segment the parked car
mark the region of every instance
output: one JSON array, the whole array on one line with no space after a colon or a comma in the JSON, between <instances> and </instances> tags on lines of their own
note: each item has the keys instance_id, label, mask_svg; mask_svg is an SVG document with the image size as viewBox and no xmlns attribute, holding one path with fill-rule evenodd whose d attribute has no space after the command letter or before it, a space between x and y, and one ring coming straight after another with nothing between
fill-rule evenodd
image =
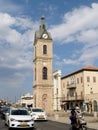
<instances>
[{"instance_id":1,"label":"parked car","mask_svg":"<svg viewBox=\"0 0 98 130\"><path fill-rule=\"evenodd\" d=\"M10 107L8 106L3 106L0 110L1 118L5 120L6 113L8 113L10 109Z\"/></svg>"},{"instance_id":2,"label":"parked car","mask_svg":"<svg viewBox=\"0 0 98 130\"><path fill-rule=\"evenodd\" d=\"M8 125L9 129L14 128L34 128L34 121L31 116L26 109L20 108L10 108L10 112L6 114L5 120L5 124Z\"/></svg>"},{"instance_id":3,"label":"parked car","mask_svg":"<svg viewBox=\"0 0 98 130\"><path fill-rule=\"evenodd\" d=\"M46 121L47 120L47 116L46 112L42 109L38 108L32 108L30 114L31 114L33 119L35 120L33 121L41 120L45 120Z\"/></svg>"}]
</instances>

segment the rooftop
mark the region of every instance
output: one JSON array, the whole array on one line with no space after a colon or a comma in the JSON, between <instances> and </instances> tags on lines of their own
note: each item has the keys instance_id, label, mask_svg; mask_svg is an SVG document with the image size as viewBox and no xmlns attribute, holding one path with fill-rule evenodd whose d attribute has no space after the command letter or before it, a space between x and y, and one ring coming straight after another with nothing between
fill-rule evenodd
<instances>
[{"instance_id":1,"label":"rooftop","mask_svg":"<svg viewBox=\"0 0 98 130\"><path fill-rule=\"evenodd\" d=\"M85 67L78 70L69 74L62 77L62 79L63 79L74 74L79 73L83 71L98 71L98 68L93 66L85 66Z\"/></svg>"}]
</instances>

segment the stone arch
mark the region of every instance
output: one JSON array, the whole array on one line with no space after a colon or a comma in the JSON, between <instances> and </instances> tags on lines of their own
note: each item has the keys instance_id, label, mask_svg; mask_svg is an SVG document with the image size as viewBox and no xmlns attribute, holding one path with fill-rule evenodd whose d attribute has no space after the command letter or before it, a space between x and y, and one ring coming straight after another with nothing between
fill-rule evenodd
<instances>
[{"instance_id":1,"label":"stone arch","mask_svg":"<svg viewBox=\"0 0 98 130\"><path fill-rule=\"evenodd\" d=\"M93 104L94 111L97 111L97 101L95 100L94 99Z\"/></svg>"},{"instance_id":2,"label":"stone arch","mask_svg":"<svg viewBox=\"0 0 98 130\"><path fill-rule=\"evenodd\" d=\"M47 108L47 101L48 97L47 94L43 94L42 97L42 107L45 111Z\"/></svg>"},{"instance_id":3,"label":"stone arch","mask_svg":"<svg viewBox=\"0 0 98 130\"><path fill-rule=\"evenodd\" d=\"M47 67L43 67L42 72L42 76L45 81L47 79L47 75L48 71Z\"/></svg>"},{"instance_id":4,"label":"stone arch","mask_svg":"<svg viewBox=\"0 0 98 130\"><path fill-rule=\"evenodd\" d=\"M43 45L43 54L47 54L47 45Z\"/></svg>"}]
</instances>

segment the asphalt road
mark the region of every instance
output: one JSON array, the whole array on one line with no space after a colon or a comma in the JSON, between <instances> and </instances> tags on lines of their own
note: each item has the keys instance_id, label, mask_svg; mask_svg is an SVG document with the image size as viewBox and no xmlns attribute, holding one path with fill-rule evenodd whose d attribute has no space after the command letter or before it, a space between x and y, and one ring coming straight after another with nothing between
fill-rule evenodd
<instances>
[{"instance_id":1,"label":"asphalt road","mask_svg":"<svg viewBox=\"0 0 98 130\"><path fill-rule=\"evenodd\" d=\"M69 130L70 126L70 125L63 123L52 121L41 121L39 122L35 122L35 125L34 130ZM4 119L3 121L0 117L0 130L8 130L8 128L9 127L5 126ZM90 130L92 129L87 129ZM14 128L14 130L15 130L15 129ZM25 130L26 130L26 129L25 128Z\"/></svg>"},{"instance_id":2,"label":"asphalt road","mask_svg":"<svg viewBox=\"0 0 98 130\"><path fill-rule=\"evenodd\" d=\"M70 127L68 124L62 123L51 121L48 121L44 122L35 122L35 128L38 130L69 130L69 126Z\"/></svg>"},{"instance_id":3,"label":"asphalt road","mask_svg":"<svg viewBox=\"0 0 98 130\"><path fill-rule=\"evenodd\" d=\"M51 121L42 121L38 122L35 122L35 125L34 130L69 130L69 125L62 123ZM0 130L8 130L8 128L9 127L5 126L4 120L0 119ZM15 130L15 129L14 128L14 130ZM25 130L26 130L26 129L25 128ZM28 129L27 128L27 130L28 130Z\"/></svg>"}]
</instances>

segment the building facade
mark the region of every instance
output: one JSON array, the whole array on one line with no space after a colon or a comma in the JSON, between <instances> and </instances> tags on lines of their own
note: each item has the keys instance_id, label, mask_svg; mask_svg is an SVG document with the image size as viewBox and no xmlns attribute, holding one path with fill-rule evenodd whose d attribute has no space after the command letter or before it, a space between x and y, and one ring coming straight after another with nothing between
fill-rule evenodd
<instances>
[{"instance_id":1,"label":"building facade","mask_svg":"<svg viewBox=\"0 0 98 130\"><path fill-rule=\"evenodd\" d=\"M42 108L47 112L52 111L53 109L53 97L52 93L53 88L52 71L52 56L53 58L52 49L52 41L51 34L47 31L46 26L44 21L44 17L42 17L41 20L41 24L38 31L35 32L34 45L34 58L33 62L34 68L34 79L33 84L34 82L33 86L34 94L33 92L34 98L34 107L38 107Z\"/></svg>"},{"instance_id":2,"label":"building facade","mask_svg":"<svg viewBox=\"0 0 98 130\"><path fill-rule=\"evenodd\" d=\"M98 68L92 66L88 66L86 67L85 67L77 71L65 76L61 78L62 86L61 84L62 90L62 96L61 101L64 105L64 109L67 110L74 106L78 105L80 108L89 112L96 111L98 111Z\"/></svg>"},{"instance_id":3,"label":"building facade","mask_svg":"<svg viewBox=\"0 0 98 130\"><path fill-rule=\"evenodd\" d=\"M98 68L92 66L88 66L69 74L63 77L61 77L61 72L60 70L56 71L53 74L52 69L53 55L52 46L53 48L52 42L52 38L50 32L47 31L46 25L44 21L44 17L41 18L41 23L39 28L40 29L35 32L34 43L34 58L33 63L34 69L33 67L34 72L33 89L33 107L39 107L43 109L47 112L55 111L68 110L72 107L77 105L82 109L90 112L94 111L98 111Z\"/></svg>"},{"instance_id":4,"label":"building facade","mask_svg":"<svg viewBox=\"0 0 98 130\"><path fill-rule=\"evenodd\" d=\"M21 96L21 97L17 104L21 105L20 106L28 108L29 107L33 107L33 101L34 103L33 99L33 95L29 93L26 94Z\"/></svg>"},{"instance_id":5,"label":"building facade","mask_svg":"<svg viewBox=\"0 0 98 130\"><path fill-rule=\"evenodd\" d=\"M61 109L61 105L60 100L62 95L61 94L61 70L58 70L54 72L53 75L53 86L54 84L53 89L53 111L60 111Z\"/></svg>"}]
</instances>

